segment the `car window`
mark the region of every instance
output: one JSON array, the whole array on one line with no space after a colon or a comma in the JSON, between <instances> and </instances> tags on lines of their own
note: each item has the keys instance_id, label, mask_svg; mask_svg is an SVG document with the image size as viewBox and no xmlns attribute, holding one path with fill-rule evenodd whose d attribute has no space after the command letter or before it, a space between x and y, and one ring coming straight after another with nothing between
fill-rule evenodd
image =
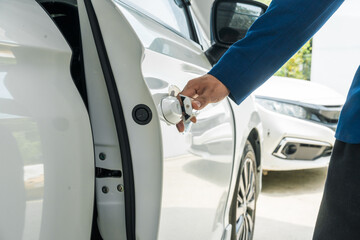
<instances>
[{"instance_id":1,"label":"car window","mask_svg":"<svg viewBox=\"0 0 360 240\"><path fill-rule=\"evenodd\" d=\"M192 39L191 35L190 26L187 17L185 8L186 8L182 0L127 0L123 2L129 3L138 10L156 20L162 24L167 26L174 30L182 35L187 38Z\"/></svg>"}]
</instances>

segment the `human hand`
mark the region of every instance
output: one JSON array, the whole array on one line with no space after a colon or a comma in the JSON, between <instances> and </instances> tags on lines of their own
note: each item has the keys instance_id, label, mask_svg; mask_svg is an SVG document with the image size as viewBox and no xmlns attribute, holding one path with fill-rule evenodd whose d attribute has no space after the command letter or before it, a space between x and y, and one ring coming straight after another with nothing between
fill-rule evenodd
<instances>
[{"instance_id":1,"label":"human hand","mask_svg":"<svg viewBox=\"0 0 360 240\"><path fill-rule=\"evenodd\" d=\"M220 101L230 94L230 92L224 84L215 77L209 74L207 74L200 77L190 80L184 88L180 94L193 98L192 105L193 109L200 110L210 103L215 103ZM183 132L185 128L182 120L176 126L179 132ZM196 118L192 118L191 121L196 123Z\"/></svg>"}]
</instances>

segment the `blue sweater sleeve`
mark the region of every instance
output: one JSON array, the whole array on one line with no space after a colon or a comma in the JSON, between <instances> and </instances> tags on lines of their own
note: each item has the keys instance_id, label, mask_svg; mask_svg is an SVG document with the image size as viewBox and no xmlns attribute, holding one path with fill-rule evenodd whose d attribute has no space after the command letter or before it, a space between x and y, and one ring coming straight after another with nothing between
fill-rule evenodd
<instances>
[{"instance_id":1,"label":"blue sweater sleeve","mask_svg":"<svg viewBox=\"0 0 360 240\"><path fill-rule=\"evenodd\" d=\"M273 0L268 9L250 28L245 38L232 45L215 66L211 69L209 73L221 81L230 91L230 96L238 105L257 88L269 78L304 44L311 38L340 6L345 0Z\"/></svg>"}]
</instances>

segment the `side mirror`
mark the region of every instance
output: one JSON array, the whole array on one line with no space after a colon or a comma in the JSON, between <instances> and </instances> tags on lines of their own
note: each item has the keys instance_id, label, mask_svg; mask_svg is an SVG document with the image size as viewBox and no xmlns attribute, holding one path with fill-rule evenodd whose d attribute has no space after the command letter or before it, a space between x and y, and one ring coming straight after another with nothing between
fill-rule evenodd
<instances>
[{"instance_id":1,"label":"side mirror","mask_svg":"<svg viewBox=\"0 0 360 240\"><path fill-rule=\"evenodd\" d=\"M206 54L210 62L214 65L232 44L245 37L248 30L255 21L266 11L267 7L265 4L251 0L215 0L212 8L211 25L212 42L213 44L211 48L209 48Z\"/></svg>"}]
</instances>

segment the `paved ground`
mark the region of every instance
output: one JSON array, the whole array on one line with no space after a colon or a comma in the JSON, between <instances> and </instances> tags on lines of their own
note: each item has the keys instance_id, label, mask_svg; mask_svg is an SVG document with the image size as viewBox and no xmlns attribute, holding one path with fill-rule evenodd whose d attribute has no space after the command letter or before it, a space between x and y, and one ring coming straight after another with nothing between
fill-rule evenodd
<instances>
[{"instance_id":1,"label":"paved ground","mask_svg":"<svg viewBox=\"0 0 360 240\"><path fill-rule=\"evenodd\" d=\"M263 176L263 188L258 201L254 240L311 240L318 211L319 206L321 201L323 188L326 177L327 168L320 169L282 172L269 172L268 176Z\"/></svg>"}]
</instances>

